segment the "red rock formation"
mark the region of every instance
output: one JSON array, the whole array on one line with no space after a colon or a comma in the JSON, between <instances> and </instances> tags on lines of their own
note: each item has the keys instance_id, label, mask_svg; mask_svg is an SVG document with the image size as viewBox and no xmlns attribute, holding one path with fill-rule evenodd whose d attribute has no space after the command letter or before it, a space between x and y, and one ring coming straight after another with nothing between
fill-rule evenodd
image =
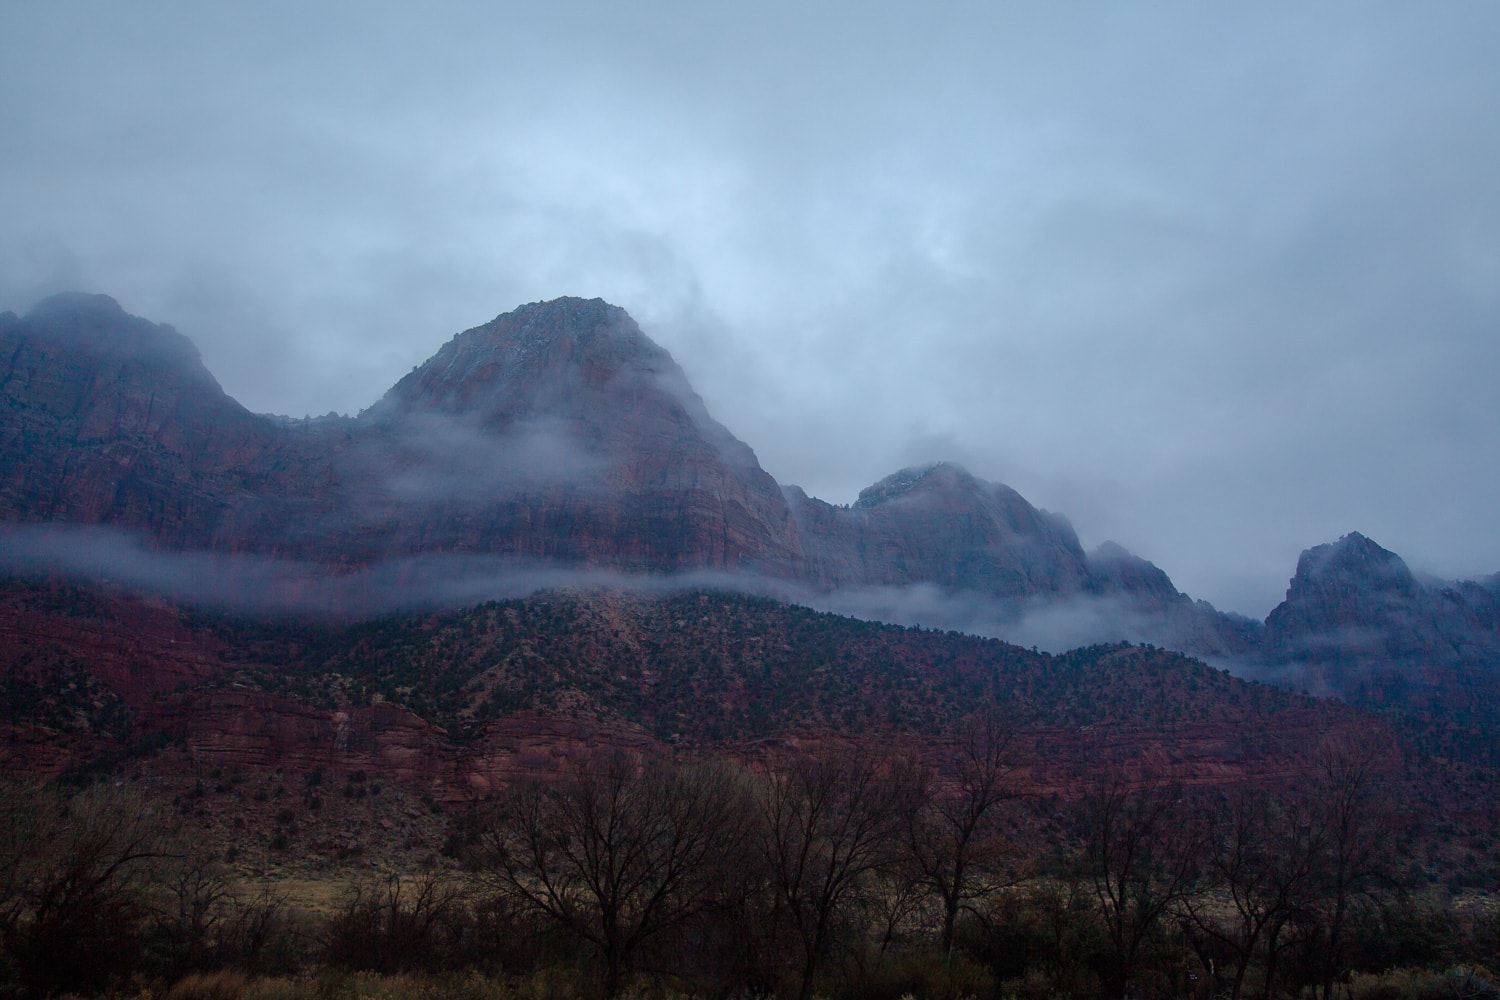
<instances>
[{"instance_id":1,"label":"red rock formation","mask_svg":"<svg viewBox=\"0 0 1500 1000\"><path fill-rule=\"evenodd\" d=\"M130 316L104 297L62 296L45 302L25 318L0 320L0 377L5 393L0 434L0 519L106 525L142 532L160 548L290 555L338 570L423 554L476 554L643 572L701 569L745 571L822 586L883 586L928 583L1005 600L1080 594L1090 587L1090 568L1065 520L1037 510L1009 488L983 482L951 464L901 472L866 490L853 508L836 508L780 487L760 468L753 453L710 416L676 364L623 311L597 300L562 299L523 307L455 337L357 420L327 418L306 424L249 414L221 392L184 337Z\"/></svg>"},{"instance_id":2,"label":"red rock formation","mask_svg":"<svg viewBox=\"0 0 1500 1000\"><path fill-rule=\"evenodd\" d=\"M107 296L59 295L45 301L24 318L0 317L0 518L11 521L118 525L138 532L164 548L241 550L274 538L277 528L305 512L309 484L319 480L328 441L310 442L275 419L252 414L228 397L204 367L193 344L173 329L130 316Z\"/></svg>"},{"instance_id":3,"label":"red rock formation","mask_svg":"<svg viewBox=\"0 0 1500 1000\"><path fill-rule=\"evenodd\" d=\"M759 466L752 451L711 418L669 354L648 339L624 311L596 300L565 299L527 306L457 336L361 417L347 463L380 501L361 505L366 534L386 540L387 555L442 551L485 552L640 571L710 568L791 575L799 562L799 544L778 485Z\"/></svg>"},{"instance_id":4,"label":"red rock formation","mask_svg":"<svg viewBox=\"0 0 1500 1000\"><path fill-rule=\"evenodd\" d=\"M653 573L700 569L757 574L820 588L899 588L920 584L993 602L984 612L991 621L1049 604L1106 601L1099 634L1079 635L1075 641L1146 640L1204 655L1243 656L1258 643L1258 627L1181 595L1157 567L1110 546L1086 557L1066 520L1033 507L1014 491L946 465L904 470L868 488L851 507L837 507L775 484L749 449L709 415L678 367L623 311L597 300L565 299L525 306L455 337L357 419L288 420L250 414L225 395L184 336L127 314L104 296L64 295L45 301L23 319L0 315L0 523L118 526L160 550L241 553L298 560L314 573L345 574L335 608L368 609L392 598L346 592L364 579L349 572L432 555L503 560L499 569L545 565ZM1340 608L1296 584L1259 650L1273 662L1310 660L1307 635L1371 635L1371 617L1409 615L1420 590ZM1423 605L1428 624L1404 625L1359 654L1411 657L1457 643L1492 657L1500 636L1493 592L1457 592L1464 620ZM380 579L393 587L425 592L421 566L404 566ZM212 601L233 601L236 580L203 591ZM191 593L195 569L179 573L173 593ZM498 571L493 560L471 570L480 578ZM439 573L459 575L467 564L448 562ZM282 587L260 576L243 585Z\"/></svg>"}]
</instances>

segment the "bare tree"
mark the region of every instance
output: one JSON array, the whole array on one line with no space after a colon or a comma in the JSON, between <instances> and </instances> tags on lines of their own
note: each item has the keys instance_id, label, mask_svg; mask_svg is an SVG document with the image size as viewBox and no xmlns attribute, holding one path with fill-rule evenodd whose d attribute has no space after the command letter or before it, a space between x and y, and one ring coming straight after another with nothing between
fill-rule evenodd
<instances>
[{"instance_id":1,"label":"bare tree","mask_svg":"<svg viewBox=\"0 0 1500 1000\"><path fill-rule=\"evenodd\" d=\"M1016 854L999 821L1001 804L1018 794L1011 779L1015 753L1014 728L993 712L967 718L962 729L949 782L937 781L918 800L907 827L907 845L919 880L939 899L942 915L941 946L945 953L951 953L958 914L965 908L1014 880L1003 875L1002 866Z\"/></svg>"},{"instance_id":2,"label":"bare tree","mask_svg":"<svg viewBox=\"0 0 1500 1000\"><path fill-rule=\"evenodd\" d=\"M439 872L429 871L406 877L393 876L382 885L356 887L329 922L323 951L330 962L349 968L371 970L390 974L439 965L445 958L442 936L447 929L447 919L464 905L460 884Z\"/></svg>"},{"instance_id":3,"label":"bare tree","mask_svg":"<svg viewBox=\"0 0 1500 1000\"><path fill-rule=\"evenodd\" d=\"M890 762L850 749L827 749L816 753L778 756L766 764L760 798L764 857L777 912L790 924L801 953L798 1000L809 997L814 979L833 942L836 920L872 874L898 862L904 823L918 782L918 771L906 762Z\"/></svg>"},{"instance_id":4,"label":"bare tree","mask_svg":"<svg viewBox=\"0 0 1500 1000\"><path fill-rule=\"evenodd\" d=\"M1112 960L1104 985L1113 997L1126 996L1137 968L1142 946L1159 922L1190 888L1196 866L1196 826L1179 806L1180 790L1165 784L1133 789L1118 774L1107 779L1082 805L1083 862L1111 948Z\"/></svg>"},{"instance_id":5,"label":"bare tree","mask_svg":"<svg viewBox=\"0 0 1500 1000\"><path fill-rule=\"evenodd\" d=\"M1316 793L1320 804L1324 843L1321 874L1323 883L1322 930L1325 937L1321 950L1320 984L1323 1000L1332 1000L1335 982L1345 969L1348 928L1352 909L1372 897L1389 879L1391 860L1388 833L1388 802L1382 795L1380 766L1384 749L1370 736L1329 739L1319 748Z\"/></svg>"},{"instance_id":6,"label":"bare tree","mask_svg":"<svg viewBox=\"0 0 1500 1000\"><path fill-rule=\"evenodd\" d=\"M1243 994L1249 971L1258 956L1263 963L1262 995L1269 1000L1274 983L1281 932L1315 897L1325 843L1324 834L1304 798L1286 789L1278 793L1258 786L1239 786L1216 803L1205 836L1203 893L1184 896L1182 908L1189 937L1207 969L1235 1000ZM1231 906L1221 905L1226 895Z\"/></svg>"},{"instance_id":7,"label":"bare tree","mask_svg":"<svg viewBox=\"0 0 1500 1000\"><path fill-rule=\"evenodd\" d=\"M643 943L697 915L735 877L729 867L741 858L740 844L750 831L747 791L740 774L724 765L673 766L615 754L580 762L556 783L529 783L515 788L484 835L490 869L500 890L592 946L604 964L604 993L614 997L626 982Z\"/></svg>"},{"instance_id":8,"label":"bare tree","mask_svg":"<svg viewBox=\"0 0 1500 1000\"><path fill-rule=\"evenodd\" d=\"M22 986L36 996L66 991L95 992L122 974L139 955L141 935L149 912L149 896L163 861L174 855L173 828L139 798L125 791L98 787L79 793L68 802L48 789L10 786L0 793L0 873L0 946Z\"/></svg>"},{"instance_id":9,"label":"bare tree","mask_svg":"<svg viewBox=\"0 0 1500 1000\"><path fill-rule=\"evenodd\" d=\"M242 909L223 870L207 857L184 855L165 863L159 872L150 915L150 940L148 949L156 969L174 979L191 972L206 970L222 963L228 958L228 941Z\"/></svg>"}]
</instances>

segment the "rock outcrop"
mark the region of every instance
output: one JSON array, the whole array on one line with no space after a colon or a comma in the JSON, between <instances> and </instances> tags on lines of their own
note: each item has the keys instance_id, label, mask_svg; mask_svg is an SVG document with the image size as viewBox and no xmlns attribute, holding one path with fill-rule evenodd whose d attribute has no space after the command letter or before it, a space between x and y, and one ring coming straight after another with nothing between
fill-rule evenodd
<instances>
[{"instance_id":1,"label":"rock outcrop","mask_svg":"<svg viewBox=\"0 0 1500 1000\"><path fill-rule=\"evenodd\" d=\"M625 311L598 300L562 299L523 307L459 335L361 416L343 466L361 487L353 501L362 537L382 539L386 555L440 551L483 552L644 572L702 568L793 575L799 562L798 540L780 489L748 448L711 417L670 355L647 338Z\"/></svg>"},{"instance_id":2,"label":"rock outcrop","mask_svg":"<svg viewBox=\"0 0 1500 1000\"><path fill-rule=\"evenodd\" d=\"M1334 542L1304 551L1284 601L1269 614L1260 650L1272 662L1302 661L1307 662L1391 663L1407 661L1449 663L1473 660L1500 661L1500 596L1495 593L1494 581L1420 581L1400 557L1355 531Z\"/></svg>"},{"instance_id":3,"label":"rock outcrop","mask_svg":"<svg viewBox=\"0 0 1500 1000\"><path fill-rule=\"evenodd\" d=\"M1398 703L1426 709L1436 707L1492 714L1500 698L1500 600L1493 581L1420 581L1400 557L1355 531L1336 541L1303 552L1284 601L1269 614L1258 650L1259 660L1270 665L1298 665L1310 686L1365 701Z\"/></svg>"},{"instance_id":4,"label":"rock outcrop","mask_svg":"<svg viewBox=\"0 0 1500 1000\"><path fill-rule=\"evenodd\" d=\"M1195 600L1177 590L1166 573L1154 564L1131 553L1114 543L1106 542L1089 554L1090 589L1105 599L1119 602L1133 615L1137 637L1196 655L1229 660L1243 657L1255 649L1263 628L1262 623L1244 616L1222 613L1205 601Z\"/></svg>"},{"instance_id":5,"label":"rock outcrop","mask_svg":"<svg viewBox=\"0 0 1500 1000\"><path fill-rule=\"evenodd\" d=\"M1036 509L1010 487L978 480L960 467L945 463L902 470L863 490L851 508L839 511L852 538L853 572L842 576L832 565L820 575L834 584L897 585L918 581L934 583L951 590L969 590L1008 600L1021 600L1041 595L1072 595L1087 589L1088 566L1074 530L1064 518Z\"/></svg>"}]
</instances>

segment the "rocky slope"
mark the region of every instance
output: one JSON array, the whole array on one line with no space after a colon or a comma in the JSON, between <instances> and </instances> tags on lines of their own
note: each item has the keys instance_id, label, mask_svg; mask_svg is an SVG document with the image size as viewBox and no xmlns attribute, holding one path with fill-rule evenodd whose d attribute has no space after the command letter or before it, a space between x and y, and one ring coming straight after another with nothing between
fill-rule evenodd
<instances>
[{"instance_id":1,"label":"rocky slope","mask_svg":"<svg viewBox=\"0 0 1500 1000\"><path fill-rule=\"evenodd\" d=\"M185 823L250 875L344 864L431 865L437 848L462 832L465 812L519 779L552 774L578 757L610 751L751 758L788 748L859 747L864 753L913 755L939 768L954 756L961 720L977 710L998 710L1015 732L1014 791L1055 801L1080 794L1105 770L1144 785L1169 780L1205 787L1315 775L1321 747L1352 741L1380 744L1379 780L1401 803L1403 838L1427 815L1445 818L1454 871L1477 872L1472 851L1491 843L1500 815L1492 792L1500 761L1431 737L1454 726L1423 727L1235 677L1165 650L1116 644L1052 656L973 636L876 624L759 598L708 592L652 597L615 591L552 592L460 610L391 616L351 625L226 617L106 590L0 579L0 775L57 776L72 782L109 778L169 794Z\"/></svg>"},{"instance_id":2,"label":"rocky slope","mask_svg":"<svg viewBox=\"0 0 1500 1000\"><path fill-rule=\"evenodd\" d=\"M984 705L999 709L1025 736L1027 777L1036 792L1063 790L1107 761L1142 773L1210 784L1307 767L1321 739L1370 724L1354 710L1237 679L1164 650L1102 645L1056 658L973 636L873 624L762 599L717 593L687 593L665 598L614 593L551 592L459 611L398 616L347 626L249 621L197 613L124 595L11 581L0 586L0 676L44 681L48 699L29 698L22 684L6 687L0 770L44 773L107 771L132 762L158 760L161 767L253 773L360 772L453 802L480 797L522 774L544 772L588 748L754 753L765 741L859 739L920 753L941 753L962 717Z\"/></svg>"}]
</instances>

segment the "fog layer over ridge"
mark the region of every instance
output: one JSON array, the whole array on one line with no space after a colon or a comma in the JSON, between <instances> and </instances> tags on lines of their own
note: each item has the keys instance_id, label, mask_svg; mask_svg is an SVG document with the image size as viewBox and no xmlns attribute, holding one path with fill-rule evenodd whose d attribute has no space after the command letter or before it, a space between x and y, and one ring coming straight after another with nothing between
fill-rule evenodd
<instances>
[{"instance_id":1,"label":"fog layer over ridge","mask_svg":"<svg viewBox=\"0 0 1500 1000\"><path fill-rule=\"evenodd\" d=\"M930 584L820 591L762 575L701 570L664 574L638 574L558 565L512 557L442 554L393 559L348 572L331 572L321 565L293 560L202 552L167 552L152 548L137 534L111 527L0 525L0 574L121 587L152 594L180 603L229 613L355 620L391 613L461 608L492 600L506 600L557 589L618 590L651 595L696 590L716 590L760 596L866 620L988 636L1054 653L1092 643L1150 639L1152 622L1118 600L1086 596L1020 607L975 593L952 593Z\"/></svg>"}]
</instances>

